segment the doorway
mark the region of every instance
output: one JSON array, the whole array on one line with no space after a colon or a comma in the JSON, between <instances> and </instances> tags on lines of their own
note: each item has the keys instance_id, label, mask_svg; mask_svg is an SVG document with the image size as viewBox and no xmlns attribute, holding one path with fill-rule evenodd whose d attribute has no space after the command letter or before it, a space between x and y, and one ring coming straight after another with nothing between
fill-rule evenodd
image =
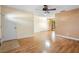
<instances>
[{"instance_id":1,"label":"doorway","mask_svg":"<svg viewBox=\"0 0 79 59\"><path fill-rule=\"evenodd\" d=\"M52 18L48 19L48 30L50 31L55 30L55 18Z\"/></svg>"}]
</instances>

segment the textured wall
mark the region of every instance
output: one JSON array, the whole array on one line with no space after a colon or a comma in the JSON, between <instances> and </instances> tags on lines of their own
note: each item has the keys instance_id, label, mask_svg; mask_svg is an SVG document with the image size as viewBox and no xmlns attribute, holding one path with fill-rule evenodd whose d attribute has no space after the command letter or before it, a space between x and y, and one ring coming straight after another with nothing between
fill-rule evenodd
<instances>
[{"instance_id":1,"label":"textured wall","mask_svg":"<svg viewBox=\"0 0 79 59\"><path fill-rule=\"evenodd\" d=\"M79 38L79 8L77 9L76 9L68 11L63 12L56 14L56 32L57 34L69 36Z\"/></svg>"}]
</instances>

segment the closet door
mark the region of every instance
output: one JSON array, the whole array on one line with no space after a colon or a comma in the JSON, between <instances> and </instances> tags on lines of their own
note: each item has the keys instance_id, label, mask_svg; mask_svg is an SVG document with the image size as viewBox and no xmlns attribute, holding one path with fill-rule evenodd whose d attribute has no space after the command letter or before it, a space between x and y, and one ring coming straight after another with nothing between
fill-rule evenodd
<instances>
[{"instance_id":1,"label":"closet door","mask_svg":"<svg viewBox=\"0 0 79 59\"><path fill-rule=\"evenodd\" d=\"M3 41L8 40L16 39L16 23L14 22L10 19L6 17L4 16L6 15L1 16L3 17L2 20L2 26L3 30L2 34L3 32L3 38L2 36Z\"/></svg>"}]
</instances>

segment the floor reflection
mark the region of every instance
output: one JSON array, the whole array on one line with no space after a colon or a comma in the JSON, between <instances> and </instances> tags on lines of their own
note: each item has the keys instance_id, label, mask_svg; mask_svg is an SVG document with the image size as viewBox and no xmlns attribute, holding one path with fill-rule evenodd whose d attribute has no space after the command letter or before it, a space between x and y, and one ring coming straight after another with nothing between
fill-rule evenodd
<instances>
[{"instance_id":1,"label":"floor reflection","mask_svg":"<svg viewBox=\"0 0 79 59\"><path fill-rule=\"evenodd\" d=\"M16 40L18 39L14 40L6 41L2 43L2 46L0 46L0 52L17 53L49 53L58 52L56 53L63 52L61 53L66 52L66 53L69 52L79 52L79 41L70 39L67 39L62 37L56 36L55 31L46 31L48 32L43 32L35 33L33 37L26 38L20 39Z\"/></svg>"},{"instance_id":2,"label":"floor reflection","mask_svg":"<svg viewBox=\"0 0 79 59\"><path fill-rule=\"evenodd\" d=\"M43 39L44 41L44 48L43 46L44 50L43 52L45 53L46 52L51 52L51 48L53 47L52 42L55 41L55 36L56 38L55 33L55 31L50 31L46 33L48 33L47 35L45 32L45 35ZM42 32L42 34L43 34L43 33Z\"/></svg>"},{"instance_id":3,"label":"floor reflection","mask_svg":"<svg viewBox=\"0 0 79 59\"><path fill-rule=\"evenodd\" d=\"M55 31L52 31L51 33L51 37L54 42L56 39L56 35Z\"/></svg>"}]
</instances>

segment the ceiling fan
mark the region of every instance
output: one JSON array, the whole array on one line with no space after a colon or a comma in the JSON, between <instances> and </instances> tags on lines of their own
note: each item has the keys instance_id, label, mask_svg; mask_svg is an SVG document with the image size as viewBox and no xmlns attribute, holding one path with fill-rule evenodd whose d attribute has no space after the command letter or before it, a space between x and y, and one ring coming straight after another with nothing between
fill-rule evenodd
<instances>
[{"instance_id":1,"label":"ceiling fan","mask_svg":"<svg viewBox=\"0 0 79 59\"><path fill-rule=\"evenodd\" d=\"M42 10L46 12L44 13L49 13L49 11L55 11L57 9L55 8L51 8L53 9L48 8L48 5L42 5L44 6Z\"/></svg>"}]
</instances>

